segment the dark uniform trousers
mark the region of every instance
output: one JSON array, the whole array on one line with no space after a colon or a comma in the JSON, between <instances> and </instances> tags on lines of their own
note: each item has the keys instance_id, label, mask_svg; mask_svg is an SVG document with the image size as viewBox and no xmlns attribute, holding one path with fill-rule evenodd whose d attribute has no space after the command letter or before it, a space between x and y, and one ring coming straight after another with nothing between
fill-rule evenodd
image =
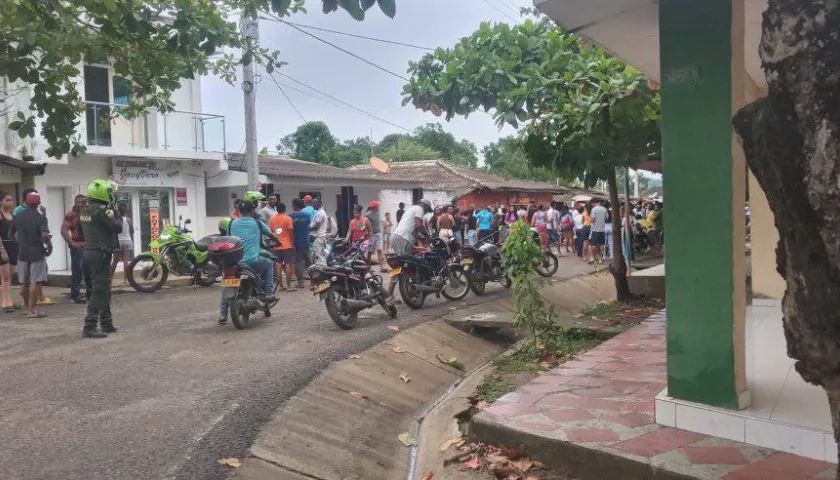
<instances>
[{"instance_id":1,"label":"dark uniform trousers","mask_svg":"<svg viewBox=\"0 0 840 480\"><path fill-rule=\"evenodd\" d=\"M90 276L92 285L89 289L91 293L87 306L87 312L85 323L85 328L96 328L98 319L103 327L112 324L113 320L111 309L111 285L112 281L110 269L113 253L108 250L84 250L84 267Z\"/></svg>"}]
</instances>

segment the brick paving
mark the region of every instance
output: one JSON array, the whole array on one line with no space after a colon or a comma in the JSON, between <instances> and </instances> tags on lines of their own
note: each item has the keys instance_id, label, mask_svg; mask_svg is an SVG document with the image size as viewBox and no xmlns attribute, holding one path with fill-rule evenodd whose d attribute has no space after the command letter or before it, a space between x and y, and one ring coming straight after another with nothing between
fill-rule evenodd
<instances>
[{"instance_id":1,"label":"brick paving","mask_svg":"<svg viewBox=\"0 0 840 480\"><path fill-rule=\"evenodd\" d=\"M654 396L666 386L665 318L662 312L580 356L537 378L516 392L505 395L482 413L491 421L522 432L558 442L558 448L571 443L699 479L756 480L806 480L820 478L834 478L835 465L789 454L701 434L658 425L654 419Z\"/></svg>"}]
</instances>

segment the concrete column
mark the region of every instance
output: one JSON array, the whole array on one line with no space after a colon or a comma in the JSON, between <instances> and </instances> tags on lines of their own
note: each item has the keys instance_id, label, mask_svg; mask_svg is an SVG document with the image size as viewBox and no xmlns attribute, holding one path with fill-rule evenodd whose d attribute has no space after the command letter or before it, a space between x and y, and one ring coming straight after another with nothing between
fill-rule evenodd
<instances>
[{"instance_id":1,"label":"concrete column","mask_svg":"<svg viewBox=\"0 0 840 480\"><path fill-rule=\"evenodd\" d=\"M746 282L744 251L745 162L731 125L732 113L745 103L744 40L744 0L709 0L702 2L682 0L662 0L660 4L660 44L662 79L662 125L665 211L667 307L668 317L668 390L671 397L734 409L745 405L745 341L744 337Z\"/></svg>"}]
</instances>

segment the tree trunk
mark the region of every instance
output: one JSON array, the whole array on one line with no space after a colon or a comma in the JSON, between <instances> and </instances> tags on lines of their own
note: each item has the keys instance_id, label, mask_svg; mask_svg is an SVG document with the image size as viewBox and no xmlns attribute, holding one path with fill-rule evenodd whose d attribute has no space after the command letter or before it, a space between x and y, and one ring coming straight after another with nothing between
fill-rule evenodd
<instances>
[{"instance_id":1,"label":"tree trunk","mask_svg":"<svg viewBox=\"0 0 840 480\"><path fill-rule=\"evenodd\" d=\"M611 210L613 238L613 258L610 267L610 271L614 277L618 302L626 302L632 299L627 276L627 266L625 261L621 231L622 221L620 215L620 200L617 187L616 168L612 167L608 177L608 188L610 200Z\"/></svg>"},{"instance_id":2,"label":"tree trunk","mask_svg":"<svg viewBox=\"0 0 840 480\"><path fill-rule=\"evenodd\" d=\"M840 34L840 7L837 2L821 0L770 0L763 21L760 51L768 85L768 96L743 108L735 117L734 125L742 141L748 164L767 196L780 236L777 252L778 271L787 282L783 301L783 323L788 355L796 360L795 367L805 381L823 387L828 395L836 441L840 438L840 164Z\"/></svg>"}]
</instances>

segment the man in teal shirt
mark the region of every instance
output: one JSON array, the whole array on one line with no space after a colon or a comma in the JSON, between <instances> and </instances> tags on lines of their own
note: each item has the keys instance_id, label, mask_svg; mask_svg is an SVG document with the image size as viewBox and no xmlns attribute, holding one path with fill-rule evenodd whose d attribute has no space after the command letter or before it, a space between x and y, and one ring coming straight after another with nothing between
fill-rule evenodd
<instances>
[{"instance_id":1,"label":"man in teal shirt","mask_svg":"<svg viewBox=\"0 0 840 480\"><path fill-rule=\"evenodd\" d=\"M272 295L273 289L274 265L272 261L260 255L262 235L272 235L265 223L254 217L254 203L245 201L240 206L240 212L242 216L232 221L229 228L231 236L239 237L243 244L243 257L241 262L248 264L261 276L263 283L262 288L264 301L273 301Z\"/></svg>"},{"instance_id":2,"label":"man in teal shirt","mask_svg":"<svg viewBox=\"0 0 840 480\"><path fill-rule=\"evenodd\" d=\"M25 208L26 208L24 204L19 204L13 211L13 216L15 216L25 210ZM29 193L36 193L38 192L34 189L32 188L28 188L23 191L23 196L24 200Z\"/></svg>"},{"instance_id":3,"label":"man in teal shirt","mask_svg":"<svg viewBox=\"0 0 840 480\"><path fill-rule=\"evenodd\" d=\"M490 206L478 212L476 215L478 230L478 244L480 245L492 241L493 234L492 227L493 215L490 210Z\"/></svg>"}]
</instances>

